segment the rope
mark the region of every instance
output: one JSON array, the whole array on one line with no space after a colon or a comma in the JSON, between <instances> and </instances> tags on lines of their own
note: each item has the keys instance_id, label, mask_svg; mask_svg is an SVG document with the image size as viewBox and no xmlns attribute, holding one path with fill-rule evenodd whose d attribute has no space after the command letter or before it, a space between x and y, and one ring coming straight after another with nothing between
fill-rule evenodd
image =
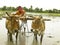
<instances>
[{"instance_id":1,"label":"rope","mask_svg":"<svg viewBox=\"0 0 60 45\"><path fill-rule=\"evenodd\" d=\"M32 32L32 34L28 36L26 35L24 36L28 37L30 37L34 34ZM27 33L29 33L28 31Z\"/></svg>"},{"instance_id":2,"label":"rope","mask_svg":"<svg viewBox=\"0 0 60 45\"><path fill-rule=\"evenodd\" d=\"M26 35L24 36L29 37L30 37L34 34L31 32L25 32L26 33L32 33L32 34L28 36ZM24 32L23 32L23 33L24 33Z\"/></svg>"}]
</instances>

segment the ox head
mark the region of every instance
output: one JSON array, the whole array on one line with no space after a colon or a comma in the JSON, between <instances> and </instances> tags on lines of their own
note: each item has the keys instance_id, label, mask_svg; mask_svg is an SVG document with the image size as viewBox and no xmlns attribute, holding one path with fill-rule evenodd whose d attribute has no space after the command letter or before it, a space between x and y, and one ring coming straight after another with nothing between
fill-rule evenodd
<instances>
[{"instance_id":1,"label":"ox head","mask_svg":"<svg viewBox=\"0 0 60 45\"><path fill-rule=\"evenodd\" d=\"M38 21L36 20L41 20L42 18L41 14L40 16L36 16L32 17L34 18L34 20Z\"/></svg>"}]
</instances>

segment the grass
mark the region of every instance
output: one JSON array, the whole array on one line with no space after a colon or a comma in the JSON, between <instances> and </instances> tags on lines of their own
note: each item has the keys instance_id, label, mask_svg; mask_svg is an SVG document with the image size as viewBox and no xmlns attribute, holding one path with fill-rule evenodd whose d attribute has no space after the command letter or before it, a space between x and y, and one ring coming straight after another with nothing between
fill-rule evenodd
<instances>
[{"instance_id":1,"label":"grass","mask_svg":"<svg viewBox=\"0 0 60 45\"><path fill-rule=\"evenodd\" d=\"M6 12L10 13L14 11L0 11L0 17L6 14Z\"/></svg>"},{"instance_id":2,"label":"grass","mask_svg":"<svg viewBox=\"0 0 60 45\"><path fill-rule=\"evenodd\" d=\"M32 13L33 15L36 14L37 16L37 14L41 15L52 16L60 16L60 13ZM10 15L11 12L15 12L14 11L0 11L0 17L6 14L6 12L8 12ZM30 13L31 13L31 12L30 11Z\"/></svg>"},{"instance_id":3,"label":"grass","mask_svg":"<svg viewBox=\"0 0 60 45\"><path fill-rule=\"evenodd\" d=\"M60 13L33 13L31 12L28 14L32 13L34 15L38 15L36 14L40 15L51 16L60 16Z\"/></svg>"}]
</instances>

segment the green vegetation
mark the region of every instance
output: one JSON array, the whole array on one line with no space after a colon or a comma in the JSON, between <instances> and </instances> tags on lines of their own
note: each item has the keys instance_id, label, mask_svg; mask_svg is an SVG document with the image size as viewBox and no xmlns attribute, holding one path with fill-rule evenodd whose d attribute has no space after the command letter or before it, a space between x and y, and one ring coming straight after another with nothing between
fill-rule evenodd
<instances>
[{"instance_id":1,"label":"green vegetation","mask_svg":"<svg viewBox=\"0 0 60 45\"><path fill-rule=\"evenodd\" d=\"M14 11L4 11L0 10L0 17L6 14L6 12L10 13Z\"/></svg>"},{"instance_id":2,"label":"green vegetation","mask_svg":"<svg viewBox=\"0 0 60 45\"><path fill-rule=\"evenodd\" d=\"M24 7L22 8L27 12L38 13L47 15L52 16L60 16L60 10L56 9L50 10L43 10L43 8L38 8L37 6L34 10L32 5L31 7L30 5L30 8ZM14 7L10 7L4 6L0 8L0 16L4 15L6 13L4 12L9 12L9 13L13 12L17 10L17 6L16 8Z\"/></svg>"}]
</instances>

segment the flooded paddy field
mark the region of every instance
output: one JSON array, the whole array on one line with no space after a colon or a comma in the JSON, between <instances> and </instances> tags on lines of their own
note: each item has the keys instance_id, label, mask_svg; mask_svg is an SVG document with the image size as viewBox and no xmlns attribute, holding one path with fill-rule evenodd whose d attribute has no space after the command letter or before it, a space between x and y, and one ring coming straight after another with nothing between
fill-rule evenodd
<instances>
[{"instance_id":1,"label":"flooded paddy field","mask_svg":"<svg viewBox=\"0 0 60 45\"><path fill-rule=\"evenodd\" d=\"M26 35L23 35L20 33L19 32L18 39L17 43L16 43L14 35L13 36L13 42L10 42L8 38L6 26L5 28L5 21L4 17L1 21L0 19L0 45L40 45L40 36L36 36L38 37L38 41L36 43L36 39L35 41L33 33L26 33ZM50 21L45 21L45 30L43 40L42 45L60 45L60 17L53 17L43 16L43 18L48 18L52 20ZM28 27L30 32L31 26L31 22L33 22L28 20Z\"/></svg>"}]
</instances>

